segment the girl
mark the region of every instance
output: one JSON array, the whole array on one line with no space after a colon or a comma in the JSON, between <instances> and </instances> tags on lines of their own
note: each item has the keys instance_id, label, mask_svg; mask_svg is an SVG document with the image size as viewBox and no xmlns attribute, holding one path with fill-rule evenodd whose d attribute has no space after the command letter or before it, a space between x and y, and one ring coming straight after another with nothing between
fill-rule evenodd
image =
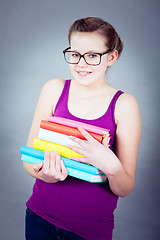
<instances>
[{"instance_id":1,"label":"girl","mask_svg":"<svg viewBox=\"0 0 160 240\"><path fill-rule=\"evenodd\" d=\"M50 115L58 116L75 120L109 129L111 137L110 148L106 147L106 143L105 138L102 144L95 140L88 132L81 128L78 130L89 140L85 142L72 136L71 139L81 145L84 148L79 148L72 146L68 146L73 150L83 155L85 158L71 158L77 161L89 163L97 167L106 174L108 179L106 183L90 183L82 180L67 176L67 171L58 153L53 151L45 151L45 158L43 163L32 165L28 163L24 162L24 167L27 172L36 179L33 189L33 193L27 203L26 218L26 240L36 239L41 240L59 239L72 240L77 239L100 240L111 240L114 226L114 217L113 213L116 208L119 196L124 197L130 194L134 187L136 163L141 130L141 123L138 104L135 98L129 94L116 89L108 84L105 80L105 75L107 68L111 66L117 59L120 55L123 48L122 42L116 31L110 24L99 18L88 17L74 22L69 31L69 47L63 51L65 59L69 64L73 80L55 79L47 82L43 88L36 109L28 140L27 146L32 147L34 138L37 137L41 120L47 120Z\"/></svg>"}]
</instances>

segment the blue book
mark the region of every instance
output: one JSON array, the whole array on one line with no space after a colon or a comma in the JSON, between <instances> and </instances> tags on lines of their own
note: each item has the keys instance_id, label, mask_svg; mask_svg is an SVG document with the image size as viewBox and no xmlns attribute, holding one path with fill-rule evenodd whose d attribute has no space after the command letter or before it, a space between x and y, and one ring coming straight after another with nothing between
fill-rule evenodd
<instances>
[{"instance_id":1,"label":"blue book","mask_svg":"<svg viewBox=\"0 0 160 240\"><path fill-rule=\"evenodd\" d=\"M94 175L86 172L81 171L71 168L67 167L68 175L73 176L71 177L79 178L79 179L94 183L97 183L106 182L107 178L106 175L102 174L98 174Z\"/></svg>"},{"instance_id":2,"label":"blue book","mask_svg":"<svg viewBox=\"0 0 160 240\"><path fill-rule=\"evenodd\" d=\"M85 171L72 168L66 166L67 172L68 170L68 175L76 178L90 182L98 183L102 182L106 182L106 175L104 175L104 173L97 174L93 174L86 172ZM34 164L35 163L43 162L43 160L38 158L33 157L23 154L22 155L21 160L27 162Z\"/></svg>"},{"instance_id":3,"label":"blue book","mask_svg":"<svg viewBox=\"0 0 160 240\"><path fill-rule=\"evenodd\" d=\"M44 151L38 150L30 147L22 146L20 150L20 154L21 152L22 154L21 160L27 162L31 163L32 164L36 163L41 162L44 160ZM103 173L95 167L84 163L75 161L68 158L62 157L60 158L63 160L64 164L66 167L67 168L75 169L81 171L89 173L95 175L99 174L104 175L106 175Z\"/></svg>"},{"instance_id":4,"label":"blue book","mask_svg":"<svg viewBox=\"0 0 160 240\"><path fill-rule=\"evenodd\" d=\"M39 158L33 157L28 155L22 154L21 159L21 161L27 162L33 164L42 162L45 161Z\"/></svg>"},{"instance_id":5,"label":"blue book","mask_svg":"<svg viewBox=\"0 0 160 240\"><path fill-rule=\"evenodd\" d=\"M23 146L22 146L20 150L20 154L21 152L22 154L36 158L38 158L42 160L44 160L44 151L38 150L31 147Z\"/></svg>"}]
</instances>

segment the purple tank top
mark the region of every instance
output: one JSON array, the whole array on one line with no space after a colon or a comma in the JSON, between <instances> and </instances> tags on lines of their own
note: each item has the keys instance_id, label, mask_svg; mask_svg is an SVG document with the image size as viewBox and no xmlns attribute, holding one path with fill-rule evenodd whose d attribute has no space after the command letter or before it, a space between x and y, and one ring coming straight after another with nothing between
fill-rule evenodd
<instances>
[{"instance_id":1,"label":"purple tank top","mask_svg":"<svg viewBox=\"0 0 160 240\"><path fill-rule=\"evenodd\" d=\"M118 196L114 195L110 189L108 182L104 183L92 183L68 176L64 181L60 181L52 184L37 179L34 185L32 194L26 205L34 212L51 223L66 230L73 232L85 239L90 240L111 240L114 226L114 215L113 213L117 206ZM64 86L62 93L56 106L54 116L63 117L106 128L110 130L111 139L110 144L111 144L110 148L114 151L116 126L114 116L114 111L116 100L123 92L121 91L117 91L110 103L110 104L105 114L99 118L92 120L87 120L76 117L71 114L68 109L68 97L71 80L66 80Z\"/></svg>"}]
</instances>

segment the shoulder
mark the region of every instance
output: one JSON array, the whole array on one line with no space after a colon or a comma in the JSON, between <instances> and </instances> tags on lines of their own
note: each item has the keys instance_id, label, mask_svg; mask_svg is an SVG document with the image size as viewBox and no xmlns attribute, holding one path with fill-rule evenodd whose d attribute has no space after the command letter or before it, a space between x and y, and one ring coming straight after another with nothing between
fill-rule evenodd
<instances>
[{"instance_id":1,"label":"shoulder","mask_svg":"<svg viewBox=\"0 0 160 240\"><path fill-rule=\"evenodd\" d=\"M41 93L41 95L44 95L48 98L52 98L54 100L58 99L57 98L61 93L62 92L65 80L63 79L53 79L48 81L43 85Z\"/></svg>"},{"instance_id":2,"label":"shoulder","mask_svg":"<svg viewBox=\"0 0 160 240\"><path fill-rule=\"evenodd\" d=\"M62 89L64 85L65 80L63 79L54 79L47 81L43 86L43 88L42 89L48 92L50 92L50 90L53 94L53 90L55 92L58 90Z\"/></svg>"},{"instance_id":3,"label":"shoulder","mask_svg":"<svg viewBox=\"0 0 160 240\"><path fill-rule=\"evenodd\" d=\"M117 125L120 121L124 120L122 121L126 122L127 120L128 119L135 119L137 116L139 119L140 114L139 109L139 105L137 99L132 94L126 93L122 93L117 100L115 108L115 116Z\"/></svg>"},{"instance_id":4,"label":"shoulder","mask_svg":"<svg viewBox=\"0 0 160 240\"><path fill-rule=\"evenodd\" d=\"M138 102L136 98L132 94L128 93L124 93L122 94L121 94L117 100L117 104L116 102L118 108L120 107L124 108L122 107L133 106L138 106Z\"/></svg>"},{"instance_id":5,"label":"shoulder","mask_svg":"<svg viewBox=\"0 0 160 240\"><path fill-rule=\"evenodd\" d=\"M55 103L59 97L63 89L64 84L65 80L61 79L53 79L48 81L43 85L38 102L38 106L44 106L44 107L48 106L48 108L52 108Z\"/></svg>"}]
</instances>

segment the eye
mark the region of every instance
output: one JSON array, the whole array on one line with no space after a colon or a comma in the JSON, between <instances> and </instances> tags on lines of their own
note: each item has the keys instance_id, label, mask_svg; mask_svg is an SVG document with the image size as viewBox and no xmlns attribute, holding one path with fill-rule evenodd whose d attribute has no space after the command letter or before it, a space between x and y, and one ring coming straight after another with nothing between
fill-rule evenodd
<instances>
[{"instance_id":1,"label":"eye","mask_svg":"<svg viewBox=\"0 0 160 240\"><path fill-rule=\"evenodd\" d=\"M71 55L71 57L78 58L79 56L79 54L75 52L72 52Z\"/></svg>"},{"instance_id":2,"label":"eye","mask_svg":"<svg viewBox=\"0 0 160 240\"><path fill-rule=\"evenodd\" d=\"M92 58L97 58L99 55L95 53L91 53L87 55L89 56L87 57Z\"/></svg>"}]
</instances>

